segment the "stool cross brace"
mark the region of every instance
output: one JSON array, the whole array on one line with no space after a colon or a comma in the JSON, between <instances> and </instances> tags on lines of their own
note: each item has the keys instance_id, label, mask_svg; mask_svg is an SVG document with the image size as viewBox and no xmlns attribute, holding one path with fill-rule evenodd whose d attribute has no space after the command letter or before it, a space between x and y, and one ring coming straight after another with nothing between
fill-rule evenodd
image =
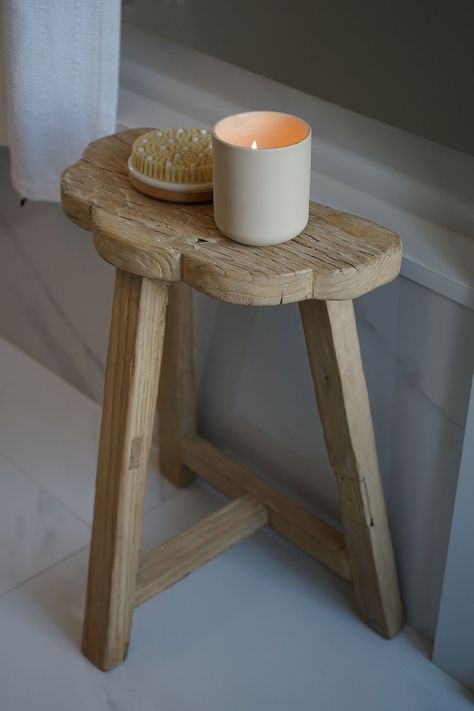
<instances>
[{"instance_id":1,"label":"stool cross brace","mask_svg":"<svg viewBox=\"0 0 474 711\"><path fill-rule=\"evenodd\" d=\"M300 306L315 390L330 460L336 474L344 534L241 466L196 434L192 352L191 288L181 283L168 284L117 270L107 367L83 642L83 653L101 669L109 669L121 662L127 654L133 609L266 524L354 585L359 612L363 620L384 637L392 637L404 622L378 466L367 393L363 374L352 302L304 301ZM161 473L177 486L186 486L197 473L233 501L189 529L143 556L139 555L146 473L157 398Z\"/></svg>"}]
</instances>

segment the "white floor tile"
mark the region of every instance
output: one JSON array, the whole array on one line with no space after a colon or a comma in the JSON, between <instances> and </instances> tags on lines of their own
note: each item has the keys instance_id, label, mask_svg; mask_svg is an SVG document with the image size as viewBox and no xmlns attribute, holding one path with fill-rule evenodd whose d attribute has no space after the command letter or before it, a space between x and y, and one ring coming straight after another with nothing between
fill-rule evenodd
<instances>
[{"instance_id":1,"label":"white floor tile","mask_svg":"<svg viewBox=\"0 0 474 711\"><path fill-rule=\"evenodd\" d=\"M380 638L359 621L353 612L350 587L269 532L263 532L234 548L136 610L129 656L123 665L105 674L96 670L79 652L87 558L84 550L0 598L0 708L4 711L63 711L131 711L243 711L312 711L317 708L326 711L401 711L470 711L472 705L467 692L430 662L420 639L408 629L390 643ZM216 505L215 497L195 486L146 515L146 527L160 540L189 525ZM160 517L160 509L168 507L168 514Z\"/></svg>"},{"instance_id":2,"label":"white floor tile","mask_svg":"<svg viewBox=\"0 0 474 711\"><path fill-rule=\"evenodd\" d=\"M267 529L235 547L136 610L129 656L123 665L105 675L96 669L79 653L88 553L89 528L77 516L90 523L99 427L99 408L0 338L0 622L0 711L223 711L348 711L471 711L470 694L430 662L429 651L421 638L407 627L396 639L385 642L360 621L354 613L352 588ZM200 483L179 491L161 481L155 472L148 494L142 547L146 550L188 527L221 504L221 499Z\"/></svg>"},{"instance_id":3,"label":"white floor tile","mask_svg":"<svg viewBox=\"0 0 474 711\"><path fill-rule=\"evenodd\" d=\"M94 496L96 464L100 425L100 407L0 337L0 449L34 479L45 487L87 523L91 524ZM146 510L156 506L161 500L174 495L176 489L158 475L156 449L151 455L145 503Z\"/></svg>"},{"instance_id":4,"label":"white floor tile","mask_svg":"<svg viewBox=\"0 0 474 711\"><path fill-rule=\"evenodd\" d=\"M0 454L0 594L1 594L88 544L90 536L90 529L66 508L45 489L33 481L4 456Z\"/></svg>"},{"instance_id":5,"label":"white floor tile","mask_svg":"<svg viewBox=\"0 0 474 711\"><path fill-rule=\"evenodd\" d=\"M64 711L95 711L164 708L160 702L151 702L148 693L142 700L133 687L133 676L125 678L125 687L130 683L130 688L121 688L114 683L109 674L102 674L83 658L79 650L83 616L88 556L87 548L0 598L0 711ZM193 485L188 489L180 491L177 496L145 515L144 536L144 548L151 548L194 523L220 504L219 499L201 487ZM118 694L121 698L114 704Z\"/></svg>"}]
</instances>

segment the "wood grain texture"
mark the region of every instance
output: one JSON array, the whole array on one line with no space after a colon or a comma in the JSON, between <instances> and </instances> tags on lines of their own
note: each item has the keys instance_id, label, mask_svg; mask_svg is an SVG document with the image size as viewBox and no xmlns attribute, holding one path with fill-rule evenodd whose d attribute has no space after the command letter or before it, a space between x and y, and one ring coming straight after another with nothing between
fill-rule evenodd
<instances>
[{"instance_id":1,"label":"wood grain texture","mask_svg":"<svg viewBox=\"0 0 474 711\"><path fill-rule=\"evenodd\" d=\"M192 437L181 442L182 461L193 471L198 474L227 496L235 499L248 494L258 500L268 511L268 525L314 557L335 573L346 579L350 579L350 575L346 550L343 535L317 516L293 501L287 496L246 470L208 442L198 437Z\"/></svg>"},{"instance_id":2,"label":"wood grain texture","mask_svg":"<svg viewBox=\"0 0 474 711\"><path fill-rule=\"evenodd\" d=\"M127 163L134 139L148 129L135 129L101 139L87 146L82 159L65 171L62 180L62 201L65 212L75 223L92 232L95 247L102 257L117 267L105 386L83 644L84 654L102 670L122 662L128 646L133 608L266 523L345 579L353 581L361 617L380 634L390 637L402 627L403 616L353 309L351 300L395 278L400 270L401 246L398 235L371 222L311 202L309 223L300 236L280 246L251 247L233 242L220 233L214 222L212 205L188 205L158 202L135 190L129 181ZM229 303L259 305L299 302L315 389L329 455L337 479L344 534L254 475L196 435L192 350L191 287ZM232 499L238 500L138 561L145 480L158 387L159 405L160 464L163 474L179 487L188 483L194 471Z\"/></svg>"},{"instance_id":3,"label":"wood grain texture","mask_svg":"<svg viewBox=\"0 0 474 711\"><path fill-rule=\"evenodd\" d=\"M167 285L117 270L108 352L97 475L85 618L83 632L83 653L99 668L106 670L122 661L127 650L135 598L135 589L143 511L143 499L157 393L167 300Z\"/></svg>"},{"instance_id":4,"label":"wood grain texture","mask_svg":"<svg viewBox=\"0 0 474 711\"><path fill-rule=\"evenodd\" d=\"M182 439L196 434L196 409L194 379L193 356L192 291L186 284L175 282L170 285L165 335L158 400L159 469L159 471L176 486L186 486L194 477L191 471L184 466L181 460L180 443Z\"/></svg>"},{"instance_id":5,"label":"wood grain texture","mask_svg":"<svg viewBox=\"0 0 474 711\"><path fill-rule=\"evenodd\" d=\"M352 299L394 279L400 271L401 243L396 234L369 221L314 203L310 203L310 219L303 233L290 242L272 247L253 247L233 242L220 233L213 220L213 205L180 205L154 200L133 189L128 177L127 162L134 139L148 129L134 129L90 143L81 160L66 170L62 179L62 201L65 212L73 221L93 233L95 246L102 257L119 268L142 276L169 281L181 281L209 295L231 303L254 305L269 305L312 299Z\"/></svg>"},{"instance_id":6,"label":"wood grain texture","mask_svg":"<svg viewBox=\"0 0 474 711\"><path fill-rule=\"evenodd\" d=\"M403 625L403 612L400 598L394 557L378 466L377 454L352 302L330 302L308 301L300 304L300 308L316 395L330 461L337 479L342 520L349 557L349 563L360 614L366 623L383 636L390 637L397 633Z\"/></svg>"},{"instance_id":7,"label":"wood grain texture","mask_svg":"<svg viewBox=\"0 0 474 711\"><path fill-rule=\"evenodd\" d=\"M162 591L226 550L251 535L267 523L267 511L261 503L249 496L245 496L228 504L177 536L157 547L144 556L140 562L138 571L135 604L138 605Z\"/></svg>"},{"instance_id":8,"label":"wood grain texture","mask_svg":"<svg viewBox=\"0 0 474 711\"><path fill-rule=\"evenodd\" d=\"M129 172L129 178L132 185L141 192L153 198L176 203L200 203L211 202L213 198L213 190L190 191L182 190L171 190L164 188L151 185L141 180Z\"/></svg>"}]
</instances>

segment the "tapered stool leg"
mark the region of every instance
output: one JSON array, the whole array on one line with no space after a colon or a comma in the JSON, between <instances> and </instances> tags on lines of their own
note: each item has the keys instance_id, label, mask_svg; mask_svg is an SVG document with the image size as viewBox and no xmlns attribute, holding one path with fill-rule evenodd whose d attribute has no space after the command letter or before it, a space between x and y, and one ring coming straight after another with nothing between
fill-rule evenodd
<instances>
[{"instance_id":1,"label":"tapered stool leg","mask_svg":"<svg viewBox=\"0 0 474 711\"><path fill-rule=\"evenodd\" d=\"M182 464L180 445L182 439L196 435L196 412L193 363L192 308L192 289L182 282L175 282L170 285L163 357L158 399L159 468L161 473L176 486L185 486L193 480L194 474Z\"/></svg>"},{"instance_id":2,"label":"tapered stool leg","mask_svg":"<svg viewBox=\"0 0 474 711\"><path fill-rule=\"evenodd\" d=\"M300 302L300 308L318 405L330 461L337 478L343 527L348 551L350 568L360 613L365 622L384 637L390 637L397 633L403 624L403 613L400 599L394 558L378 464L368 397L361 359L352 301L310 301Z\"/></svg>"},{"instance_id":3,"label":"tapered stool leg","mask_svg":"<svg viewBox=\"0 0 474 711\"><path fill-rule=\"evenodd\" d=\"M166 312L168 285L117 270L108 352L98 464L87 595L82 647L84 654L99 668L106 670L121 662L126 656L130 634L134 604L139 550L142 526L144 489L157 395Z\"/></svg>"}]
</instances>

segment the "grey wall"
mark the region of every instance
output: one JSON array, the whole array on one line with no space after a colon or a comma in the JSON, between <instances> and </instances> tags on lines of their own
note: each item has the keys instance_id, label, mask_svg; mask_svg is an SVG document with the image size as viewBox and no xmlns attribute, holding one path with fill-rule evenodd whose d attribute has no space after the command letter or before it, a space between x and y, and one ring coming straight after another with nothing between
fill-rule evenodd
<instances>
[{"instance_id":1,"label":"grey wall","mask_svg":"<svg viewBox=\"0 0 474 711\"><path fill-rule=\"evenodd\" d=\"M132 24L225 60L340 105L462 151L474 154L474 94L472 87L474 72L474 13L472 0L320 0L242 0L235 2L216 0L132 0L126 4L124 16Z\"/></svg>"},{"instance_id":2,"label":"grey wall","mask_svg":"<svg viewBox=\"0 0 474 711\"><path fill-rule=\"evenodd\" d=\"M474 568L466 562L474 560L474 538L472 534L472 504L474 497L474 409L470 409L465 432L465 442L459 476L449 548L449 552L441 601L438 626L432 660L443 669L454 676L468 688L474 689L474 667L472 659L472 648L474 637L474 620L470 606L474 597ZM474 403L474 376L471 391L471 403Z\"/></svg>"}]
</instances>

